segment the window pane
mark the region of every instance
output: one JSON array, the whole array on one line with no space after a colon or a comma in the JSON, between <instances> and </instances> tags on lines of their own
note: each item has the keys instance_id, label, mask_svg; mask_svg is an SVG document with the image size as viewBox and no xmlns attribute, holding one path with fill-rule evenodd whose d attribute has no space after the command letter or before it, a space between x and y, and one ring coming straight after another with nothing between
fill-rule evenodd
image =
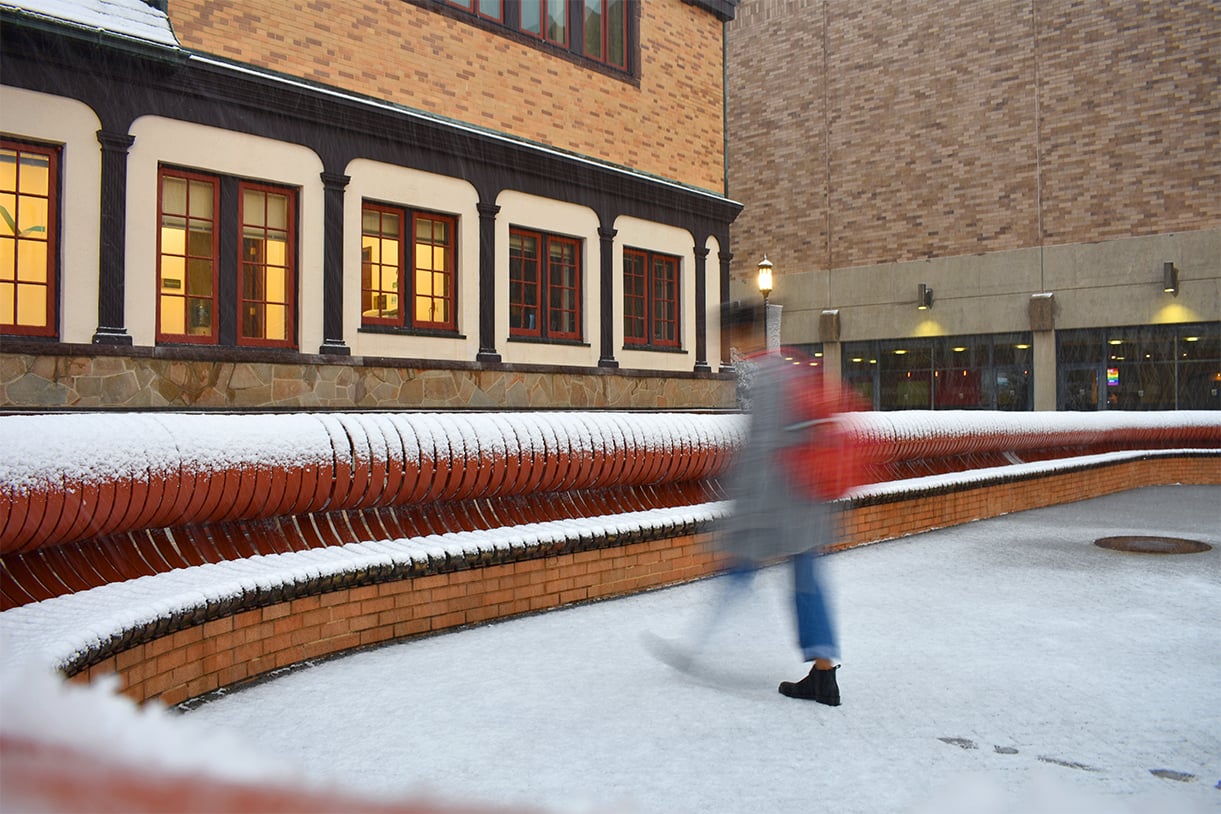
<instances>
[{"instance_id":1,"label":"window pane","mask_svg":"<svg viewBox=\"0 0 1221 814\"><path fill-rule=\"evenodd\" d=\"M160 331L167 334L186 334L185 311L185 301L182 297L164 295L160 296Z\"/></svg>"},{"instance_id":2,"label":"window pane","mask_svg":"<svg viewBox=\"0 0 1221 814\"><path fill-rule=\"evenodd\" d=\"M12 281L16 279L16 247L17 241L9 237L0 236L0 280L5 280ZM4 322L1 317L0 322Z\"/></svg>"},{"instance_id":3,"label":"window pane","mask_svg":"<svg viewBox=\"0 0 1221 814\"><path fill-rule=\"evenodd\" d=\"M47 244L42 240L18 240L17 277L19 281L44 283L48 283L48 267Z\"/></svg>"},{"instance_id":4,"label":"window pane","mask_svg":"<svg viewBox=\"0 0 1221 814\"><path fill-rule=\"evenodd\" d=\"M15 192L17 187L17 151L9 148L0 148L0 191Z\"/></svg>"},{"instance_id":5,"label":"window pane","mask_svg":"<svg viewBox=\"0 0 1221 814\"><path fill-rule=\"evenodd\" d=\"M194 218L211 220L213 216L213 205L215 186L211 183L192 179L189 185L189 195L190 215Z\"/></svg>"},{"instance_id":6,"label":"window pane","mask_svg":"<svg viewBox=\"0 0 1221 814\"><path fill-rule=\"evenodd\" d=\"M603 0L585 0L584 7L584 54L597 59L602 59L603 55L602 49L603 33L602 4Z\"/></svg>"},{"instance_id":7,"label":"window pane","mask_svg":"<svg viewBox=\"0 0 1221 814\"><path fill-rule=\"evenodd\" d=\"M27 326L41 326L47 324L47 302L45 286L36 284L19 284L17 286L17 324Z\"/></svg>"},{"instance_id":8,"label":"window pane","mask_svg":"<svg viewBox=\"0 0 1221 814\"><path fill-rule=\"evenodd\" d=\"M17 195L5 192L0 194L0 235L12 236L17 233Z\"/></svg>"},{"instance_id":9,"label":"window pane","mask_svg":"<svg viewBox=\"0 0 1221 814\"><path fill-rule=\"evenodd\" d=\"M521 10L521 30L537 35L542 35L542 12L543 0L521 0L520 6Z\"/></svg>"},{"instance_id":10,"label":"window pane","mask_svg":"<svg viewBox=\"0 0 1221 814\"><path fill-rule=\"evenodd\" d=\"M547 0L546 4L547 12L547 39L553 42L561 44L567 44L567 3L563 0Z\"/></svg>"},{"instance_id":11,"label":"window pane","mask_svg":"<svg viewBox=\"0 0 1221 814\"><path fill-rule=\"evenodd\" d=\"M607 51L606 58L607 62L626 68L626 0L608 0L607 7Z\"/></svg>"},{"instance_id":12,"label":"window pane","mask_svg":"<svg viewBox=\"0 0 1221 814\"><path fill-rule=\"evenodd\" d=\"M187 191L188 183L185 179L169 177L164 177L162 183L162 213L177 215L187 215Z\"/></svg>"},{"instance_id":13,"label":"window pane","mask_svg":"<svg viewBox=\"0 0 1221 814\"><path fill-rule=\"evenodd\" d=\"M267 225L266 218L266 193L258 190L246 190L243 195L243 223L250 226L261 227Z\"/></svg>"},{"instance_id":14,"label":"window pane","mask_svg":"<svg viewBox=\"0 0 1221 814\"><path fill-rule=\"evenodd\" d=\"M267 206L267 220L266 225L270 228L283 231L287 228L288 222L288 202L286 196L273 194L269 194L266 198Z\"/></svg>"},{"instance_id":15,"label":"window pane","mask_svg":"<svg viewBox=\"0 0 1221 814\"><path fill-rule=\"evenodd\" d=\"M21 238L45 240L47 235L48 200L44 198L30 197L26 195L21 195L18 200L17 232Z\"/></svg>"}]
</instances>

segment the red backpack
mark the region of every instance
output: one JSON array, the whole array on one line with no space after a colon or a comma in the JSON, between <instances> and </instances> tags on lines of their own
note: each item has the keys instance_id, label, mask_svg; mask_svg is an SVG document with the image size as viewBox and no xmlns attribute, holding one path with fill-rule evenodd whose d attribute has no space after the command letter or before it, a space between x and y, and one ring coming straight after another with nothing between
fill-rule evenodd
<instances>
[{"instance_id":1,"label":"red backpack","mask_svg":"<svg viewBox=\"0 0 1221 814\"><path fill-rule=\"evenodd\" d=\"M843 414L867 410L865 403L849 388L843 387L838 380L825 379L821 373L792 376L787 384L790 409L796 420L785 430L799 434L799 439L781 451L782 464L800 493L812 499L824 501L840 498L851 489L869 481L869 457L865 445L859 441L843 419ZM810 366L802 365L803 370L810 370Z\"/></svg>"}]
</instances>

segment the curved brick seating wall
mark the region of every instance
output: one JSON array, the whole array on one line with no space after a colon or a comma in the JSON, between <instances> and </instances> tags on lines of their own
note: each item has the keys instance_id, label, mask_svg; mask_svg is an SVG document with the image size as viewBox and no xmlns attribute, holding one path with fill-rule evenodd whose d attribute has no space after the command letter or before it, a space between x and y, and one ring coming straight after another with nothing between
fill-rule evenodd
<instances>
[{"instance_id":1,"label":"curved brick seating wall","mask_svg":"<svg viewBox=\"0 0 1221 814\"><path fill-rule=\"evenodd\" d=\"M6 609L0 616L12 656L40 659L84 680L114 672L127 696L173 704L301 661L392 640L698 578L717 568L704 542L724 510L720 483L745 426L740 416L690 414L500 413L237 416L158 414L0 417L0 536ZM1221 483L1221 414L1104 414L893 413L853 415L853 432L870 448L879 481L844 499L843 548L976 519L1158 483Z\"/></svg>"}]
</instances>

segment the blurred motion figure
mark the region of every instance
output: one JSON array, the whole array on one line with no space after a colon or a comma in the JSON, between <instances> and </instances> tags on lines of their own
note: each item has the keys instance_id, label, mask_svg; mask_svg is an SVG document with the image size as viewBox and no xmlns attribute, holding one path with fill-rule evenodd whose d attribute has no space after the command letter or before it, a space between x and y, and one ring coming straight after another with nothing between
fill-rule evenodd
<instances>
[{"instance_id":1,"label":"blurred motion figure","mask_svg":"<svg viewBox=\"0 0 1221 814\"><path fill-rule=\"evenodd\" d=\"M750 369L748 382L749 422L747 435L728 479L731 510L714 544L729 563L730 580L743 586L760 566L782 558L791 559L798 640L804 661L813 663L808 675L797 681L780 682L779 693L836 707L841 703L836 675L840 655L835 625L817 561L824 548L836 540L838 508L831 501L862 480L863 460L838 423L840 414L857 406L846 393L805 364L797 364L766 348L763 305L754 306L733 302L726 307L724 323L730 332L730 343Z\"/></svg>"}]
</instances>

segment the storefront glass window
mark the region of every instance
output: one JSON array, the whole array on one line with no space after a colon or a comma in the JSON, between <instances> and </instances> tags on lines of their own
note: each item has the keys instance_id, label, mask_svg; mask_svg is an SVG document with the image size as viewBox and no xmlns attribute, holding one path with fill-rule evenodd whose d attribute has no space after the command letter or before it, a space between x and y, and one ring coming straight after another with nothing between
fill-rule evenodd
<instances>
[{"instance_id":1,"label":"storefront glass window","mask_svg":"<svg viewBox=\"0 0 1221 814\"><path fill-rule=\"evenodd\" d=\"M1058 336L1059 377L1058 382L1058 409L1069 410L1117 409L1124 410L1221 409L1221 323L1130 327L1065 331Z\"/></svg>"}]
</instances>

